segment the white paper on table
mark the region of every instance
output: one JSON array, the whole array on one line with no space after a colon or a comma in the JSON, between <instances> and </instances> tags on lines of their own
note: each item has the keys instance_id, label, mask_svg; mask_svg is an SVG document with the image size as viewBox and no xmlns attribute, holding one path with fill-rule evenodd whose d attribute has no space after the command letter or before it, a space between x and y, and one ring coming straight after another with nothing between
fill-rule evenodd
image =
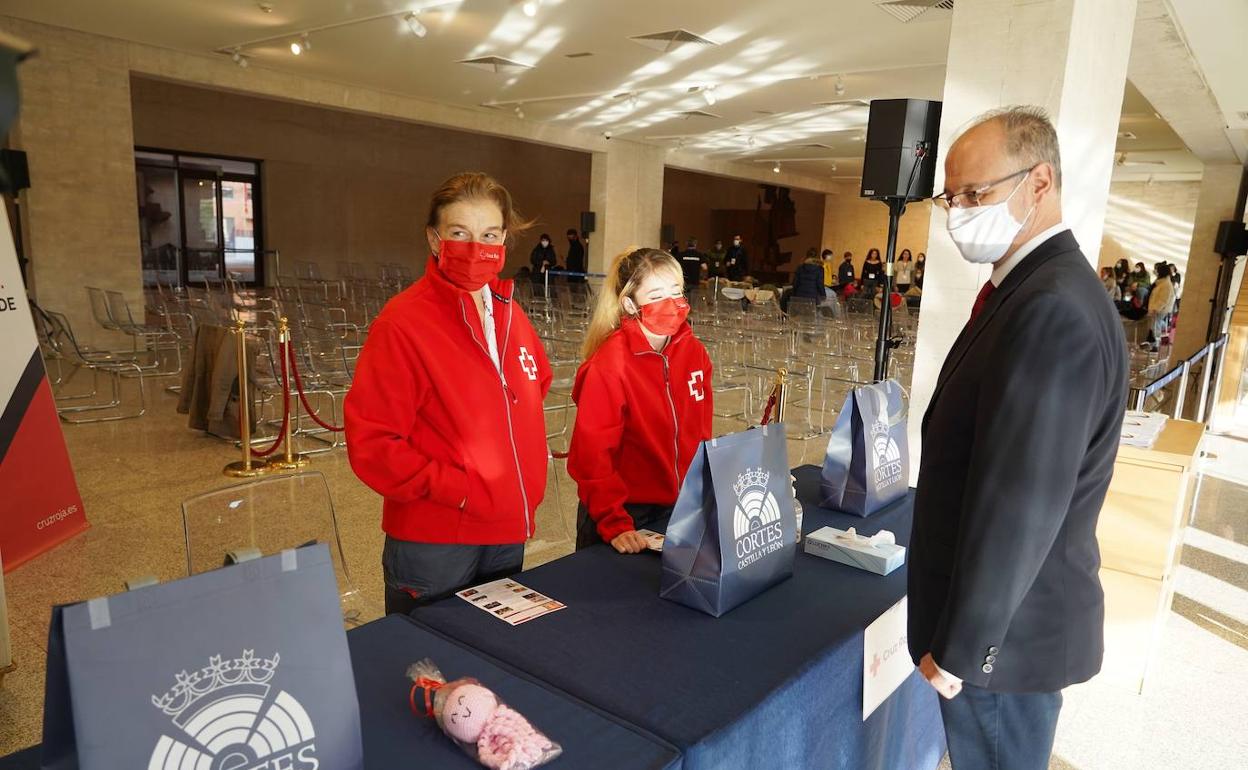
<instances>
[{"instance_id":1,"label":"white paper on table","mask_svg":"<svg viewBox=\"0 0 1248 770\"><path fill-rule=\"evenodd\" d=\"M507 577L457 592L458 597L514 627L535 618L566 608L564 604L526 587Z\"/></svg>"},{"instance_id":2,"label":"white paper on table","mask_svg":"<svg viewBox=\"0 0 1248 770\"><path fill-rule=\"evenodd\" d=\"M907 643L907 597L903 597L866 628L864 636L863 711L863 721L900 686L915 668L910 656Z\"/></svg>"}]
</instances>

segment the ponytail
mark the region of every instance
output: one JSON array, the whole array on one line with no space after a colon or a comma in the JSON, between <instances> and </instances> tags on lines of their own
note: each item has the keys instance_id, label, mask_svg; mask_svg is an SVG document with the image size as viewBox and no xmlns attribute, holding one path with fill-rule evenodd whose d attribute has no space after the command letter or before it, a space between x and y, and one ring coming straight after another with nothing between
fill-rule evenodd
<instances>
[{"instance_id":1,"label":"ponytail","mask_svg":"<svg viewBox=\"0 0 1248 770\"><path fill-rule=\"evenodd\" d=\"M582 358L587 361L614 331L620 327L623 301L626 297L631 298L640 283L653 273L663 270L670 270L678 275L682 274L680 264L667 252L650 248L631 248L612 259L592 315L582 348Z\"/></svg>"}]
</instances>

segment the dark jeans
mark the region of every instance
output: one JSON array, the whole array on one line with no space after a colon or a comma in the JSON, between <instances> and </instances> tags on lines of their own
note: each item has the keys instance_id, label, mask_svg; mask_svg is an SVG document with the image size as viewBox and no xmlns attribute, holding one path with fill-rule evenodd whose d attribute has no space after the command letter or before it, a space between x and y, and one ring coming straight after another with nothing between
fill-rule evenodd
<instances>
[{"instance_id":1,"label":"dark jeans","mask_svg":"<svg viewBox=\"0 0 1248 770\"><path fill-rule=\"evenodd\" d=\"M1062 703L1062 693L998 693L965 684L960 694L951 700L939 698L951 763L954 770L1047 770L1053 745L1058 716Z\"/></svg>"},{"instance_id":2,"label":"dark jeans","mask_svg":"<svg viewBox=\"0 0 1248 770\"><path fill-rule=\"evenodd\" d=\"M421 543L398 540L387 536L383 550L382 562L385 585L385 614L408 614L417 607L445 597L460 589L513 575L522 569L524 544L483 546Z\"/></svg>"},{"instance_id":3,"label":"dark jeans","mask_svg":"<svg viewBox=\"0 0 1248 770\"><path fill-rule=\"evenodd\" d=\"M633 519L634 529L648 528L651 524L670 516L673 507L656 504L626 504L625 509ZM577 550L604 542L598 532L594 520L590 517L587 509L584 504L580 502L577 513L577 529L576 546Z\"/></svg>"}]
</instances>

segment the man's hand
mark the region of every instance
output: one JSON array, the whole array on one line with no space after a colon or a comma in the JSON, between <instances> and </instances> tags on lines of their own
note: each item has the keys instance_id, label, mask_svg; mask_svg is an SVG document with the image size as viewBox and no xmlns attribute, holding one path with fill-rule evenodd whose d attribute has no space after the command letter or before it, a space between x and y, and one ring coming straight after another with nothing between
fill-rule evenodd
<instances>
[{"instance_id":1,"label":"man's hand","mask_svg":"<svg viewBox=\"0 0 1248 770\"><path fill-rule=\"evenodd\" d=\"M647 543L646 539L634 530L629 530L618 535L611 541L611 545L620 553L639 553L647 549Z\"/></svg>"},{"instance_id":2,"label":"man's hand","mask_svg":"<svg viewBox=\"0 0 1248 770\"><path fill-rule=\"evenodd\" d=\"M962 683L949 678L940 671L931 654L927 653L920 660L919 669L921 673L931 686L943 697L947 699L952 699L958 695L962 688Z\"/></svg>"}]
</instances>

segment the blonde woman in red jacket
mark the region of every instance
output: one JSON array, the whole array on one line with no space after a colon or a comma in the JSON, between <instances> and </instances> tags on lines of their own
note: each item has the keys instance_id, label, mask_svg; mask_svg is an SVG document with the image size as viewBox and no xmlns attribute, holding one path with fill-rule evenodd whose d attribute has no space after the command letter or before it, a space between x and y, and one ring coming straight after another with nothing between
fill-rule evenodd
<instances>
[{"instance_id":1,"label":"blonde woman in red jacket","mask_svg":"<svg viewBox=\"0 0 1248 770\"><path fill-rule=\"evenodd\" d=\"M348 456L357 477L383 496L382 525L386 538L382 558L387 613L403 613L466 586L513 574L521 569L524 543L534 532L534 514L546 490L547 457L543 401L553 378L539 338L512 294L512 281L499 280L508 233L521 226L508 191L485 173L464 173L448 179L433 195L425 230L432 255L422 279L391 300L372 324L345 405Z\"/></svg>"},{"instance_id":2,"label":"blonde woman in red jacket","mask_svg":"<svg viewBox=\"0 0 1248 770\"><path fill-rule=\"evenodd\" d=\"M669 515L698 444L712 435L711 360L686 321L688 310L680 264L668 253L654 249L637 249L617 256L610 266L584 343L583 358L572 393L578 409L568 460L568 472L577 483L581 503L578 510L577 549L600 542L610 543L619 553L638 553L646 548L645 541L635 530Z\"/></svg>"}]
</instances>

